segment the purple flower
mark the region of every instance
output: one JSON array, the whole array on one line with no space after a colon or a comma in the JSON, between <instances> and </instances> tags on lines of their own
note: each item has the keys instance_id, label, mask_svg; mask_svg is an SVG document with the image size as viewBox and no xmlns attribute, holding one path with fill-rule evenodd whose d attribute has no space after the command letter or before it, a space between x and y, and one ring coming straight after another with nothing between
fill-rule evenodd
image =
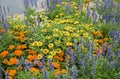
<instances>
[{"instance_id":1,"label":"purple flower","mask_svg":"<svg viewBox=\"0 0 120 79\"><path fill-rule=\"evenodd\" d=\"M10 12L9 7L7 7L8 15L10 15Z\"/></svg>"},{"instance_id":2,"label":"purple flower","mask_svg":"<svg viewBox=\"0 0 120 79\"><path fill-rule=\"evenodd\" d=\"M7 72L5 75L5 79L9 79L9 74Z\"/></svg>"},{"instance_id":3,"label":"purple flower","mask_svg":"<svg viewBox=\"0 0 120 79\"><path fill-rule=\"evenodd\" d=\"M46 0L46 5L49 10L50 6L49 0Z\"/></svg>"},{"instance_id":4,"label":"purple flower","mask_svg":"<svg viewBox=\"0 0 120 79\"><path fill-rule=\"evenodd\" d=\"M33 0L35 7L39 6L37 4L37 0Z\"/></svg>"},{"instance_id":5,"label":"purple flower","mask_svg":"<svg viewBox=\"0 0 120 79\"><path fill-rule=\"evenodd\" d=\"M116 61L115 59L112 63L111 61L110 69L112 70L115 66L116 65Z\"/></svg>"},{"instance_id":6,"label":"purple flower","mask_svg":"<svg viewBox=\"0 0 120 79\"><path fill-rule=\"evenodd\" d=\"M65 5L65 13L68 13L69 11L69 5Z\"/></svg>"},{"instance_id":7,"label":"purple flower","mask_svg":"<svg viewBox=\"0 0 120 79\"><path fill-rule=\"evenodd\" d=\"M42 1L41 4L42 8L44 8L44 5Z\"/></svg>"},{"instance_id":8,"label":"purple flower","mask_svg":"<svg viewBox=\"0 0 120 79\"><path fill-rule=\"evenodd\" d=\"M89 2L86 9L87 19L90 17L90 11Z\"/></svg>"},{"instance_id":9,"label":"purple flower","mask_svg":"<svg viewBox=\"0 0 120 79\"><path fill-rule=\"evenodd\" d=\"M32 77L29 79L37 79L33 77Z\"/></svg>"},{"instance_id":10,"label":"purple flower","mask_svg":"<svg viewBox=\"0 0 120 79\"><path fill-rule=\"evenodd\" d=\"M47 60L49 61L50 69L51 71L53 68L52 60L51 59Z\"/></svg>"},{"instance_id":11,"label":"purple flower","mask_svg":"<svg viewBox=\"0 0 120 79\"><path fill-rule=\"evenodd\" d=\"M74 66L76 65L72 66L70 73L70 79L76 79L78 75L78 72L80 71L78 71L76 66Z\"/></svg>"},{"instance_id":12,"label":"purple flower","mask_svg":"<svg viewBox=\"0 0 120 79\"><path fill-rule=\"evenodd\" d=\"M118 11L120 11L120 2L118 2L117 9L118 7Z\"/></svg>"},{"instance_id":13,"label":"purple flower","mask_svg":"<svg viewBox=\"0 0 120 79\"><path fill-rule=\"evenodd\" d=\"M6 23L5 22L4 27L4 28L7 33L8 28L8 24Z\"/></svg>"},{"instance_id":14,"label":"purple flower","mask_svg":"<svg viewBox=\"0 0 120 79\"><path fill-rule=\"evenodd\" d=\"M79 62L80 68L83 64L82 59L82 54L79 54Z\"/></svg>"},{"instance_id":15,"label":"purple flower","mask_svg":"<svg viewBox=\"0 0 120 79\"><path fill-rule=\"evenodd\" d=\"M7 14L6 15L6 10L4 6L3 9L5 17Z\"/></svg>"},{"instance_id":16,"label":"purple flower","mask_svg":"<svg viewBox=\"0 0 120 79\"><path fill-rule=\"evenodd\" d=\"M44 67L44 79L47 79L47 70L45 66Z\"/></svg>"},{"instance_id":17,"label":"purple flower","mask_svg":"<svg viewBox=\"0 0 120 79\"><path fill-rule=\"evenodd\" d=\"M4 76L3 75L3 71L1 66L0 68L0 77Z\"/></svg>"}]
</instances>

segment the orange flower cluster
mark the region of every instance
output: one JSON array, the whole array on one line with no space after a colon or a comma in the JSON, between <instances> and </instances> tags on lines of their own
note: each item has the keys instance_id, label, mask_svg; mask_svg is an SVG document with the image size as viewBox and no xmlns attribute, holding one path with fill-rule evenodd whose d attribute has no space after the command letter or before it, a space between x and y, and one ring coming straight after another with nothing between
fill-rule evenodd
<instances>
[{"instance_id":1,"label":"orange flower cluster","mask_svg":"<svg viewBox=\"0 0 120 79\"><path fill-rule=\"evenodd\" d=\"M58 62L52 62L54 68L56 69L60 69L60 66Z\"/></svg>"},{"instance_id":2,"label":"orange flower cluster","mask_svg":"<svg viewBox=\"0 0 120 79\"><path fill-rule=\"evenodd\" d=\"M15 46L13 45L9 45L9 49L11 50L15 48Z\"/></svg>"},{"instance_id":3,"label":"orange flower cluster","mask_svg":"<svg viewBox=\"0 0 120 79\"><path fill-rule=\"evenodd\" d=\"M15 50L14 55L17 56L21 56L22 54L22 50Z\"/></svg>"},{"instance_id":4,"label":"orange flower cluster","mask_svg":"<svg viewBox=\"0 0 120 79\"><path fill-rule=\"evenodd\" d=\"M5 32L5 29L0 29L0 33Z\"/></svg>"},{"instance_id":5,"label":"orange flower cluster","mask_svg":"<svg viewBox=\"0 0 120 79\"><path fill-rule=\"evenodd\" d=\"M12 70L5 70L5 74L8 74L9 75L9 79L15 79L13 78L16 74L18 72L14 69L10 69Z\"/></svg>"},{"instance_id":6,"label":"orange flower cluster","mask_svg":"<svg viewBox=\"0 0 120 79\"><path fill-rule=\"evenodd\" d=\"M57 76L60 74L65 74L67 71L64 69L60 70L59 69L55 70L54 76L56 77Z\"/></svg>"},{"instance_id":7,"label":"orange flower cluster","mask_svg":"<svg viewBox=\"0 0 120 79\"><path fill-rule=\"evenodd\" d=\"M28 55L28 59L31 61L35 59L37 56L35 55Z\"/></svg>"},{"instance_id":8,"label":"orange flower cluster","mask_svg":"<svg viewBox=\"0 0 120 79\"><path fill-rule=\"evenodd\" d=\"M6 56L8 53L7 49L6 51L5 49L4 51L0 53L0 55L2 58L6 57Z\"/></svg>"},{"instance_id":9,"label":"orange flower cluster","mask_svg":"<svg viewBox=\"0 0 120 79\"><path fill-rule=\"evenodd\" d=\"M39 69L35 68L36 67L31 67L29 70L29 71L37 73L39 73Z\"/></svg>"},{"instance_id":10,"label":"orange flower cluster","mask_svg":"<svg viewBox=\"0 0 120 79\"><path fill-rule=\"evenodd\" d=\"M20 40L22 42L24 42L26 40L25 37L26 33L21 31L21 32L18 33L18 36L16 36L13 38Z\"/></svg>"},{"instance_id":11,"label":"orange flower cluster","mask_svg":"<svg viewBox=\"0 0 120 79\"><path fill-rule=\"evenodd\" d=\"M13 57L11 57L10 60L5 59L1 62L4 64L6 64L10 66L12 65L16 65L18 61L17 58Z\"/></svg>"}]
</instances>

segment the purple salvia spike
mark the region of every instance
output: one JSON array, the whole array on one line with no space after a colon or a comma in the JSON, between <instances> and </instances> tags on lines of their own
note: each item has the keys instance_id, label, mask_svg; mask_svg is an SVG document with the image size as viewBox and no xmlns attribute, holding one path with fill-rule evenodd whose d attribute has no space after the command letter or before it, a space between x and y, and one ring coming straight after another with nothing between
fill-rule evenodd
<instances>
[{"instance_id":1,"label":"purple salvia spike","mask_svg":"<svg viewBox=\"0 0 120 79\"><path fill-rule=\"evenodd\" d=\"M57 3L61 4L59 5L62 6L62 0L58 0L60 1Z\"/></svg>"},{"instance_id":2,"label":"purple salvia spike","mask_svg":"<svg viewBox=\"0 0 120 79\"><path fill-rule=\"evenodd\" d=\"M118 11L120 11L120 2L118 2L117 9L118 7Z\"/></svg>"},{"instance_id":3,"label":"purple salvia spike","mask_svg":"<svg viewBox=\"0 0 120 79\"><path fill-rule=\"evenodd\" d=\"M115 59L112 63L111 61L110 69L112 70L115 66L116 65L116 61Z\"/></svg>"},{"instance_id":4,"label":"purple salvia spike","mask_svg":"<svg viewBox=\"0 0 120 79\"><path fill-rule=\"evenodd\" d=\"M112 25L114 25L116 21L115 15L112 20Z\"/></svg>"},{"instance_id":5,"label":"purple salvia spike","mask_svg":"<svg viewBox=\"0 0 120 79\"><path fill-rule=\"evenodd\" d=\"M7 9L8 15L10 15L10 11L8 6Z\"/></svg>"},{"instance_id":6,"label":"purple salvia spike","mask_svg":"<svg viewBox=\"0 0 120 79\"><path fill-rule=\"evenodd\" d=\"M5 75L5 79L11 79L9 77L9 73L6 73Z\"/></svg>"},{"instance_id":7,"label":"purple salvia spike","mask_svg":"<svg viewBox=\"0 0 120 79\"><path fill-rule=\"evenodd\" d=\"M65 13L68 13L69 11L69 6L67 5L65 5Z\"/></svg>"},{"instance_id":8,"label":"purple salvia spike","mask_svg":"<svg viewBox=\"0 0 120 79\"><path fill-rule=\"evenodd\" d=\"M47 79L47 70L45 66L44 67L44 79Z\"/></svg>"},{"instance_id":9,"label":"purple salvia spike","mask_svg":"<svg viewBox=\"0 0 120 79\"><path fill-rule=\"evenodd\" d=\"M34 4L37 9L38 4L37 6L37 0L34 0Z\"/></svg>"},{"instance_id":10,"label":"purple salvia spike","mask_svg":"<svg viewBox=\"0 0 120 79\"><path fill-rule=\"evenodd\" d=\"M41 4L42 8L45 8L43 2L41 2Z\"/></svg>"},{"instance_id":11,"label":"purple salvia spike","mask_svg":"<svg viewBox=\"0 0 120 79\"><path fill-rule=\"evenodd\" d=\"M32 0L30 0L32 8L34 5L34 1Z\"/></svg>"},{"instance_id":12,"label":"purple salvia spike","mask_svg":"<svg viewBox=\"0 0 120 79\"><path fill-rule=\"evenodd\" d=\"M2 23L4 23L5 19L3 14L1 18L2 19Z\"/></svg>"},{"instance_id":13,"label":"purple salvia spike","mask_svg":"<svg viewBox=\"0 0 120 79\"><path fill-rule=\"evenodd\" d=\"M7 33L8 28L8 24L6 23L5 22L4 27L4 28Z\"/></svg>"},{"instance_id":14,"label":"purple salvia spike","mask_svg":"<svg viewBox=\"0 0 120 79\"><path fill-rule=\"evenodd\" d=\"M52 60L50 58L49 60L50 70L54 69L53 68Z\"/></svg>"},{"instance_id":15,"label":"purple salvia spike","mask_svg":"<svg viewBox=\"0 0 120 79\"><path fill-rule=\"evenodd\" d=\"M32 77L29 79L37 79L33 77Z\"/></svg>"},{"instance_id":16,"label":"purple salvia spike","mask_svg":"<svg viewBox=\"0 0 120 79\"><path fill-rule=\"evenodd\" d=\"M5 16L6 16L6 11L5 7L3 7L3 11Z\"/></svg>"},{"instance_id":17,"label":"purple salvia spike","mask_svg":"<svg viewBox=\"0 0 120 79\"><path fill-rule=\"evenodd\" d=\"M3 71L1 66L0 69L0 77L3 77Z\"/></svg>"},{"instance_id":18,"label":"purple salvia spike","mask_svg":"<svg viewBox=\"0 0 120 79\"><path fill-rule=\"evenodd\" d=\"M19 60L17 60L17 65L20 66L21 65Z\"/></svg>"},{"instance_id":19,"label":"purple salvia spike","mask_svg":"<svg viewBox=\"0 0 120 79\"><path fill-rule=\"evenodd\" d=\"M46 0L46 5L48 10L50 8L49 4L49 0Z\"/></svg>"},{"instance_id":20,"label":"purple salvia spike","mask_svg":"<svg viewBox=\"0 0 120 79\"><path fill-rule=\"evenodd\" d=\"M87 19L90 17L90 11L89 2L86 9Z\"/></svg>"}]
</instances>

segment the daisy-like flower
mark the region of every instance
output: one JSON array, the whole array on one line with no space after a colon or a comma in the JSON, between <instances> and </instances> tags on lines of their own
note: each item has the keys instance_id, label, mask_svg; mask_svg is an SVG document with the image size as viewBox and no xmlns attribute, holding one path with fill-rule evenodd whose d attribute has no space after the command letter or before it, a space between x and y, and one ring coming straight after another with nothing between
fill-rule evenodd
<instances>
[{"instance_id":1,"label":"daisy-like flower","mask_svg":"<svg viewBox=\"0 0 120 79\"><path fill-rule=\"evenodd\" d=\"M48 46L50 49L54 47L54 44L53 43L49 43Z\"/></svg>"},{"instance_id":2,"label":"daisy-like flower","mask_svg":"<svg viewBox=\"0 0 120 79\"><path fill-rule=\"evenodd\" d=\"M42 59L42 54L38 54L37 57L37 59Z\"/></svg>"},{"instance_id":3,"label":"daisy-like flower","mask_svg":"<svg viewBox=\"0 0 120 79\"><path fill-rule=\"evenodd\" d=\"M50 51L48 49L44 49L43 52L45 54L46 54Z\"/></svg>"}]
</instances>

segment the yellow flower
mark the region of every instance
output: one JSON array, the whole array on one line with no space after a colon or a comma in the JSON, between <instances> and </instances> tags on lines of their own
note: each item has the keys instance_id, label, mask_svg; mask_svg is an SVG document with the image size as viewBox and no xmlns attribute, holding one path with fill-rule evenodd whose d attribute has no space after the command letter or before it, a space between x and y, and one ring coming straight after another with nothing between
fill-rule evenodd
<instances>
[{"instance_id":1,"label":"yellow flower","mask_svg":"<svg viewBox=\"0 0 120 79\"><path fill-rule=\"evenodd\" d=\"M54 46L54 44L53 43L49 43L48 46L49 48L53 48Z\"/></svg>"},{"instance_id":2,"label":"yellow flower","mask_svg":"<svg viewBox=\"0 0 120 79\"><path fill-rule=\"evenodd\" d=\"M54 37L58 37L60 35L57 34L53 34Z\"/></svg>"},{"instance_id":3,"label":"yellow flower","mask_svg":"<svg viewBox=\"0 0 120 79\"><path fill-rule=\"evenodd\" d=\"M61 53L62 51L59 47L57 50L57 53Z\"/></svg>"},{"instance_id":4,"label":"yellow flower","mask_svg":"<svg viewBox=\"0 0 120 79\"><path fill-rule=\"evenodd\" d=\"M6 18L11 18L11 16L6 16Z\"/></svg>"},{"instance_id":5,"label":"yellow flower","mask_svg":"<svg viewBox=\"0 0 120 79\"><path fill-rule=\"evenodd\" d=\"M62 42L60 40L56 40L56 43L59 44Z\"/></svg>"},{"instance_id":6,"label":"yellow flower","mask_svg":"<svg viewBox=\"0 0 120 79\"><path fill-rule=\"evenodd\" d=\"M42 54L38 54L37 59L42 59Z\"/></svg>"},{"instance_id":7,"label":"yellow flower","mask_svg":"<svg viewBox=\"0 0 120 79\"><path fill-rule=\"evenodd\" d=\"M49 53L53 56L56 55L56 51L53 51Z\"/></svg>"},{"instance_id":8,"label":"yellow flower","mask_svg":"<svg viewBox=\"0 0 120 79\"><path fill-rule=\"evenodd\" d=\"M41 30L41 32L48 32L46 31L48 30L45 29Z\"/></svg>"},{"instance_id":9,"label":"yellow flower","mask_svg":"<svg viewBox=\"0 0 120 79\"><path fill-rule=\"evenodd\" d=\"M46 54L50 51L48 49L44 49L43 52L45 54Z\"/></svg>"},{"instance_id":10,"label":"yellow flower","mask_svg":"<svg viewBox=\"0 0 120 79\"><path fill-rule=\"evenodd\" d=\"M54 27L53 32L58 32L58 30L59 29L55 28Z\"/></svg>"},{"instance_id":11,"label":"yellow flower","mask_svg":"<svg viewBox=\"0 0 120 79\"><path fill-rule=\"evenodd\" d=\"M58 5L57 3L56 7L60 7L59 3Z\"/></svg>"},{"instance_id":12,"label":"yellow flower","mask_svg":"<svg viewBox=\"0 0 120 79\"><path fill-rule=\"evenodd\" d=\"M76 25L79 24L79 21L76 21L72 24Z\"/></svg>"},{"instance_id":13,"label":"yellow flower","mask_svg":"<svg viewBox=\"0 0 120 79\"><path fill-rule=\"evenodd\" d=\"M47 58L52 59L54 57L52 55L48 55Z\"/></svg>"},{"instance_id":14,"label":"yellow flower","mask_svg":"<svg viewBox=\"0 0 120 79\"><path fill-rule=\"evenodd\" d=\"M69 42L66 42L66 46L73 46L73 43Z\"/></svg>"},{"instance_id":15,"label":"yellow flower","mask_svg":"<svg viewBox=\"0 0 120 79\"><path fill-rule=\"evenodd\" d=\"M52 36L46 36L46 40L47 38L48 40L52 38Z\"/></svg>"},{"instance_id":16,"label":"yellow flower","mask_svg":"<svg viewBox=\"0 0 120 79\"><path fill-rule=\"evenodd\" d=\"M38 42L38 46L42 46L44 44L42 42Z\"/></svg>"}]
</instances>

